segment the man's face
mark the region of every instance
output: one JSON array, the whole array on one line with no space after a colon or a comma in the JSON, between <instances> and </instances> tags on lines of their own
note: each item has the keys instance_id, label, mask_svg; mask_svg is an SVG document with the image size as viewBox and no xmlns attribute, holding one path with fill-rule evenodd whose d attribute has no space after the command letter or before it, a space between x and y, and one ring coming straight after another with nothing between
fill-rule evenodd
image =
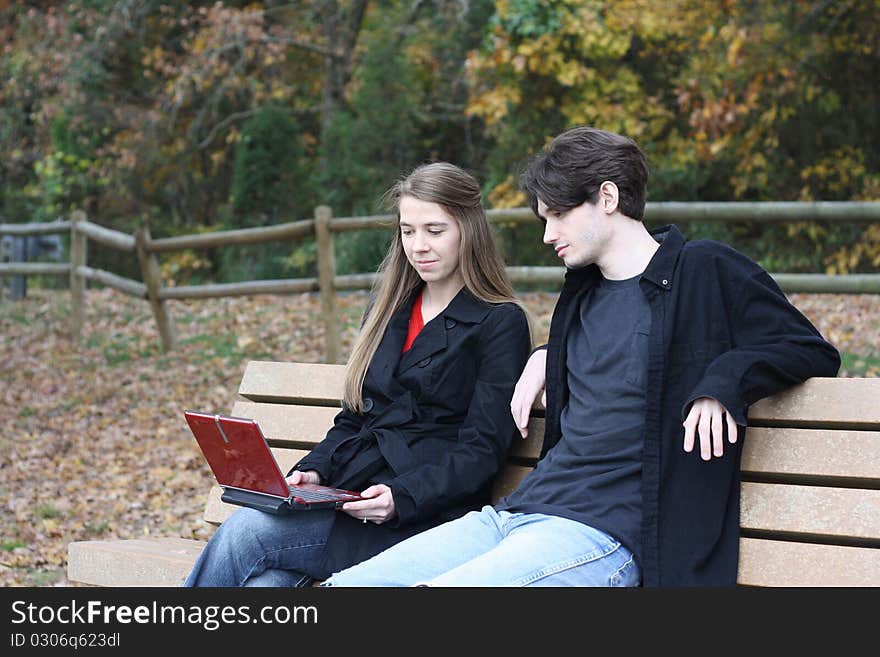
<instances>
[{"instance_id":1,"label":"man's face","mask_svg":"<svg viewBox=\"0 0 880 657\"><path fill-rule=\"evenodd\" d=\"M572 269L583 267L591 264L598 263L608 244L611 236L610 217L605 213L600 211L597 204L586 202L568 211L557 211L550 208L538 198L538 213L545 221L543 242L552 246L567 268Z\"/></svg>"}]
</instances>

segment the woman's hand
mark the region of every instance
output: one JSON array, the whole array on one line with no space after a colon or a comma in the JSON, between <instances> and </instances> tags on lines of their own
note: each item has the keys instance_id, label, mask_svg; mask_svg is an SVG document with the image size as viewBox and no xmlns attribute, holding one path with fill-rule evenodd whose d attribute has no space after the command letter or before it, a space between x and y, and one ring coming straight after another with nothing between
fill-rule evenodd
<instances>
[{"instance_id":1,"label":"woman's hand","mask_svg":"<svg viewBox=\"0 0 880 657\"><path fill-rule=\"evenodd\" d=\"M378 484L369 487L359 494L365 499L354 502L347 502L340 509L351 516L364 522L370 521L377 524L381 524L396 517L396 511L391 489L386 484Z\"/></svg>"},{"instance_id":2,"label":"woman's hand","mask_svg":"<svg viewBox=\"0 0 880 657\"><path fill-rule=\"evenodd\" d=\"M310 470L308 471L293 471L286 479L288 485L295 485L307 483L310 484L320 484L320 476L318 472L314 470Z\"/></svg>"}]
</instances>

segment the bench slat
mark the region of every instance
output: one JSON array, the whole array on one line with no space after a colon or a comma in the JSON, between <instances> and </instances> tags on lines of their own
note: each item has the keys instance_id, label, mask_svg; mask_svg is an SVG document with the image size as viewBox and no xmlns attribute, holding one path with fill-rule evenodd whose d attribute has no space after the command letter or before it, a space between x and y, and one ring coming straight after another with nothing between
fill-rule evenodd
<instances>
[{"instance_id":1,"label":"bench slat","mask_svg":"<svg viewBox=\"0 0 880 657\"><path fill-rule=\"evenodd\" d=\"M496 478L493 484L492 500L494 501L513 492L525 476L532 471L533 467L510 464L507 464L502 471Z\"/></svg>"},{"instance_id":2,"label":"bench slat","mask_svg":"<svg viewBox=\"0 0 880 657\"><path fill-rule=\"evenodd\" d=\"M182 584L205 545L204 541L179 538L158 538L103 541L78 541L69 543L68 566L68 578L72 581L99 586L150 587L176 587Z\"/></svg>"},{"instance_id":3,"label":"bench slat","mask_svg":"<svg viewBox=\"0 0 880 657\"><path fill-rule=\"evenodd\" d=\"M880 550L867 548L821 545L748 538L740 540L739 585L755 586L880 586ZM180 539L136 539L138 540L84 541L70 544L69 577L72 581L99 586L179 586L191 568L204 545L203 541Z\"/></svg>"},{"instance_id":4,"label":"bench slat","mask_svg":"<svg viewBox=\"0 0 880 657\"><path fill-rule=\"evenodd\" d=\"M217 525L222 523L240 507L222 502L221 498L222 492L221 487L214 485L209 492L208 499L203 516L206 522Z\"/></svg>"},{"instance_id":5,"label":"bench slat","mask_svg":"<svg viewBox=\"0 0 880 657\"><path fill-rule=\"evenodd\" d=\"M741 525L752 529L794 532L873 540L880 538L880 490L868 490L751 483L745 482L742 489ZM507 465L496 481L493 491L493 500L511 493L532 468L525 466Z\"/></svg>"},{"instance_id":6,"label":"bench slat","mask_svg":"<svg viewBox=\"0 0 880 657\"><path fill-rule=\"evenodd\" d=\"M875 547L880 539L880 490L868 490L826 487L752 483L745 482L742 486L742 498L740 524L743 529L800 533L810 535L814 539L821 537L831 537L863 540L866 545L872 540ZM824 542L836 542L831 538Z\"/></svg>"},{"instance_id":7,"label":"bench slat","mask_svg":"<svg viewBox=\"0 0 880 657\"><path fill-rule=\"evenodd\" d=\"M737 582L743 586L880 586L880 550L867 548L821 545L748 538L740 540L740 559ZM180 539L137 539L135 540L86 541L70 543L69 576L72 581L99 586L179 586L191 568L204 545L203 541Z\"/></svg>"},{"instance_id":8,"label":"bench slat","mask_svg":"<svg viewBox=\"0 0 880 657\"><path fill-rule=\"evenodd\" d=\"M749 427L745 443L741 467L744 474L800 475L805 476L841 478L854 482L858 481L862 486L880 488L880 431L867 431Z\"/></svg>"},{"instance_id":9,"label":"bench slat","mask_svg":"<svg viewBox=\"0 0 880 657\"><path fill-rule=\"evenodd\" d=\"M542 446L545 426L545 418L532 416L529 421L528 428L528 434L526 439L522 439L518 431L514 436L509 455L510 456L527 459L534 463L539 455Z\"/></svg>"},{"instance_id":10,"label":"bench slat","mask_svg":"<svg viewBox=\"0 0 880 657\"><path fill-rule=\"evenodd\" d=\"M333 425L333 420L340 409L335 407L321 406L295 406L283 404L243 401L238 401L234 404L232 412L234 416L249 418L256 420L268 442L273 445L311 449L314 445L323 440L327 432Z\"/></svg>"},{"instance_id":11,"label":"bench slat","mask_svg":"<svg viewBox=\"0 0 880 657\"><path fill-rule=\"evenodd\" d=\"M263 401L334 406L339 406L344 387L345 365L314 363L259 361L250 361L247 365L239 389L239 394L253 401Z\"/></svg>"},{"instance_id":12,"label":"bench slat","mask_svg":"<svg viewBox=\"0 0 880 657\"><path fill-rule=\"evenodd\" d=\"M768 427L750 427L743 451L742 471L749 475L767 474L816 478L817 482L822 478L831 478L828 483L833 485L835 477L846 479L850 485L857 484L866 487L880 487L880 431L784 428ZM543 438L544 418L532 417L529 424L529 434L527 440L515 438L509 455L534 462L539 454Z\"/></svg>"},{"instance_id":13,"label":"bench slat","mask_svg":"<svg viewBox=\"0 0 880 657\"><path fill-rule=\"evenodd\" d=\"M339 408L324 406L307 406L240 400L235 402L231 414L238 417L250 418L257 421L269 443L281 446L310 448L322 440L332 425ZM512 443L510 455L534 461L539 454L543 439L544 419L540 417L531 417L529 424L529 435L524 441L517 433Z\"/></svg>"},{"instance_id":14,"label":"bench slat","mask_svg":"<svg viewBox=\"0 0 880 657\"><path fill-rule=\"evenodd\" d=\"M743 454L742 472L752 475L760 475L843 478L867 487L880 487L880 432L819 429L804 429L751 427ZM309 448L321 441L331 426L338 409L327 407L300 407L239 401L235 404L233 415L254 418L259 422L270 444ZM524 440L517 436L513 440L509 456L519 458L534 464L539 455L543 439L544 418L532 417L529 423L529 436Z\"/></svg>"},{"instance_id":15,"label":"bench slat","mask_svg":"<svg viewBox=\"0 0 880 657\"><path fill-rule=\"evenodd\" d=\"M877 413L877 401L880 397L880 378L812 378L804 383L772 397L761 400L751 407L749 413L750 423L788 423L794 426L832 427L866 429L880 429L880 418ZM278 401L286 403L305 403L317 405L338 405L343 388L345 365L258 361L250 361L245 370L239 390L239 394L253 401Z\"/></svg>"},{"instance_id":16,"label":"bench slat","mask_svg":"<svg viewBox=\"0 0 880 657\"><path fill-rule=\"evenodd\" d=\"M851 587L880 586L880 549L812 544L749 538L743 538L740 542L740 555L737 581L740 585L782 587L787 586L799 587L820 586Z\"/></svg>"},{"instance_id":17,"label":"bench slat","mask_svg":"<svg viewBox=\"0 0 880 657\"><path fill-rule=\"evenodd\" d=\"M841 586L847 586L865 582L865 577L870 576L880 585L880 550L876 548L794 543L789 541L775 541L763 539L743 538L741 542L747 552L741 557L740 576L742 583L753 585L801 585L807 586L831 583ZM744 525L762 525L752 519L761 515L761 509L755 509L755 499L769 505L777 497L795 509L793 517L797 522L812 523L812 528L819 533L844 535L857 533L843 520L844 530L826 526L818 514L827 511L837 515L845 505L845 492L861 493L865 491L837 491L844 493L844 497L838 497L830 506L840 508L816 507L818 515L805 519L803 515L804 508L797 505L810 503L808 491L800 500L785 489L810 487L769 486L780 490L768 494L764 491L757 492L754 488L767 488L762 484L746 484L743 491L746 519ZM220 489L216 486L211 493L210 514L207 508L205 517L209 522L220 523L237 508L220 502ZM529 468L521 466L508 466L502 478L512 482L529 472ZM852 572L842 574L841 569L851 567L849 560L859 558L864 565L864 571L857 566L852 566ZM877 514L868 512L867 522L876 528L863 533L873 533L876 529ZM802 531L802 527L788 527L784 524L773 528ZM819 574L801 571L822 570ZM772 515L773 511L763 511Z\"/></svg>"},{"instance_id":18,"label":"bench slat","mask_svg":"<svg viewBox=\"0 0 880 657\"><path fill-rule=\"evenodd\" d=\"M861 429L880 429L880 415L877 410L880 397L880 378L813 378L784 392L756 402L749 410L749 424L769 424L793 426L826 427Z\"/></svg>"}]
</instances>

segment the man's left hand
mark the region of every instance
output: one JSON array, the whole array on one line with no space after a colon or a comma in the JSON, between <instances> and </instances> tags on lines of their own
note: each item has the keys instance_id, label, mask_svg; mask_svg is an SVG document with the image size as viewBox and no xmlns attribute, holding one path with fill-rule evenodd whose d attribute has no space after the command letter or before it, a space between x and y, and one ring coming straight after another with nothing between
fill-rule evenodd
<instances>
[{"instance_id":1,"label":"man's left hand","mask_svg":"<svg viewBox=\"0 0 880 657\"><path fill-rule=\"evenodd\" d=\"M725 422L727 426L728 440L733 445L737 440L738 428L736 423L721 403L714 399L705 396L694 401L686 419L683 424L685 430L684 439L684 451L689 453L694 449L695 435L699 435L701 458L706 461L711 460L712 456L722 457L724 449L723 430Z\"/></svg>"}]
</instances>

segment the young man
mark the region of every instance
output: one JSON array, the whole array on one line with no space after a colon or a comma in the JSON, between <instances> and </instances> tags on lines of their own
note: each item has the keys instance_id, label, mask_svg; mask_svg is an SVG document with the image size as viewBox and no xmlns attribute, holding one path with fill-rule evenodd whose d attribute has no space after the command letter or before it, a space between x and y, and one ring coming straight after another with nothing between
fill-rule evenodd
<instances>
[{"instance_id":1,"label":"young man","mask_svg":"<svg viewBox=\"0 0 880 657\"><path fill-rule=\"evenodd\" d=\"M515 389L510 409L525 438L530 407L542 390L547 422L540 461L514 492L493 505L410 538L371 559L334 575L327 585L427 585L450 586L559 585L664 586L733 585L736 581L739 539L740 458L748 407L758 400L814 376L836 376L840 355L793 305L763 268L728 246L712 241L686 242L675 225L648 232L642 222L649 172L644 154L631 139L593 128L577 127L558 136L528 167L520 181L544 227L543 241L553 247L568 271L552 318L548 344L532 353Z\"/></svg>"}]
</instances>

